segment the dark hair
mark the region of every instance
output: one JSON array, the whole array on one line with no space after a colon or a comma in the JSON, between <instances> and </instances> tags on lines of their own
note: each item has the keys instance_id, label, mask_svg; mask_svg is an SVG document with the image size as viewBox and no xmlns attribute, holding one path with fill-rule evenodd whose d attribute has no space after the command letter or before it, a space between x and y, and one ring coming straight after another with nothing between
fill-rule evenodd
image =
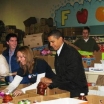
<instances>
[{"instance_id":1,"label":"dark hair","mask_svg":"<svg viewBox=\"0 0 104 104\"><path fill-rule=\"evenodd\" d=\"M13 37L17 38L17 42L18 40L18 36L14 33L9 33L8 35L7 33L6 39L7 43L9 41L11 37Z\"/></svg>"},{"instance_id":2,"label":"dark hair","mask_svg":"<svg viewBox=\"0 0 104 104\"><path fill-rule=\"evenodd\" d=\"M64 38L63 34L58 30L56 29L54 30L52 30L48 35L48 37L53 36L57 37L55 38L60 38L60 37Z\"/></svg>"},{"instance_id":3,"label":"dark hair","mask_svg":"<svg viewBox=\"0 0 104 104\"><path fill-rule=\"evenodd\" d=\"M88 30L89 34L90 32L90 28L87 26L82 29L84 30Z\"/></svg>"}]
</instances>

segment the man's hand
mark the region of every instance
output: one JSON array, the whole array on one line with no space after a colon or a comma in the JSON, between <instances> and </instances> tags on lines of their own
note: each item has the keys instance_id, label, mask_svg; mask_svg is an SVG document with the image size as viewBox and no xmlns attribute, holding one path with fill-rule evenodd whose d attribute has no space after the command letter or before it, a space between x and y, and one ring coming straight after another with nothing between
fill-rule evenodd
<instances>
[{"instance_id":1,"label":"man's hand","mask_svg":"<svg viewBox=\"0 0 104 104\"><path fill-rule=\"evenodd\" d=\"M42 79L41 77L41 82L45 83L48 87L52 82L52 80L48 78L44 77Z\"/></svg>"},{"instance_id":2,"label":"man's hand","mask_svg":"<svg viewBox=\"0 0 104 104\"><path fill-rule=\"evenodd\" d=\"M15 90L13 93L13 96L17 96L23 94L23 93L21 89L17 89L19 90Z\"/></svg>"}]
</instances>

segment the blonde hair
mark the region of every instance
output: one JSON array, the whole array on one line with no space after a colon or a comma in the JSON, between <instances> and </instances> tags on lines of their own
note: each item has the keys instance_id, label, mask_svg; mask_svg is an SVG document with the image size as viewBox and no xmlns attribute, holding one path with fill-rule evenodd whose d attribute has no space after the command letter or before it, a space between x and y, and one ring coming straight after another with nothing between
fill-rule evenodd
<instances>
[{"instance_id":1,"label":"blonde hair","mask_svg":"<svg viewBox=\"0 0 104 104\"><path fill-rule=\"evenodd\" d=\"M20 62L20 66L24 71L24 75L28 70L29 73L33 73L32 72L34 65L34 56L32 50L27 46L23 46L19 48L17 52L20 51L23 55L26 61L26 65L22 65ZM17 60L18 62L18 59Z\"/></svg>"}]
</instances>

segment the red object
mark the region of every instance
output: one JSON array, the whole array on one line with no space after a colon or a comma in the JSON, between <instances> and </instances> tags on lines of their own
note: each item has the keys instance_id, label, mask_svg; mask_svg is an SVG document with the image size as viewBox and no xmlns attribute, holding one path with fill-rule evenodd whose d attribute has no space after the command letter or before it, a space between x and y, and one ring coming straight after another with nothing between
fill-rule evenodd
<instances>
[{"instance_id":1,"label":"red object","mask_svg":"<svg viewBox=\"0 0 104 104\"><path fill-rule=\"evenodd\" d=\"M3 98L3 103L7 103L13 100L12 96L8 94L5 94Z\"/></svg>"},{"instance_id":2,"label":"red object","mask_svg":"<svg viewBox=\"0 0 104 104\"><path fill-rule=\"evenodd\" d=\"M92 83L87 83L88 86L92 86Z\"/></svg>"},{"instance_id":3,"label":"red object","mask_svg":"<svg viewBox=\"0 0 104 104\"><path fill-rule=\"evenodd\" d=\"M88 14L88 10L87 9L83 9L82 7L81 11L78 11L76 15L78 23L86 24L85 23L87 22Z\"/></svg>"},{"instance_id":4,"label":"red object","mask_svg":"<svg viewBox=\"0 0 104 104\"><path fill-rule=\"evenodd\" d=\"M37 94L44 95L45 95L45 91L47 88L46 84L45 84L41 82L40 81L37 87Z\"/></svg>"},{"instance_id":5,"label":"red object","mask_svg":"<svg viewBox=\"0 0 104 104\"><path fill-rule=\"evenodd\" d=\"M81 100L87 101L87 99L84 93L80 93L80 97L79 95L78 99Z\"/></svg>"},{"instance_id":6,"label":"red object","mask_svg":"<svg viewBox=\"0 0 104 104\"><path fill-rule=\"evenodd\" d=\"M86 58L86 56L82 55L82 58Z\"/></svg>"}]
</instances>

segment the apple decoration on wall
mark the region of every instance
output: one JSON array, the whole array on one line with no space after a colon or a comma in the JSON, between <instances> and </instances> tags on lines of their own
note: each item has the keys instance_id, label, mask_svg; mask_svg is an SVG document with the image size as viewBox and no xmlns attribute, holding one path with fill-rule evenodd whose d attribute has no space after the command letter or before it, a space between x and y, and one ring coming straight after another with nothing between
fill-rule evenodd
<instances>
[{"instance_id":1,"label":"apple decoration on wall","mask_svg":"<svg viewBox=\"0 0 104 104\"><path fill-rule=\"evenodd\" d=\"M78 23L80 23L85 24L87 21L88 15L88 11L89 10L85 9L82 8L80 12L79 10L76 14L77 19Z\"/></svg>"}]
</instances>

